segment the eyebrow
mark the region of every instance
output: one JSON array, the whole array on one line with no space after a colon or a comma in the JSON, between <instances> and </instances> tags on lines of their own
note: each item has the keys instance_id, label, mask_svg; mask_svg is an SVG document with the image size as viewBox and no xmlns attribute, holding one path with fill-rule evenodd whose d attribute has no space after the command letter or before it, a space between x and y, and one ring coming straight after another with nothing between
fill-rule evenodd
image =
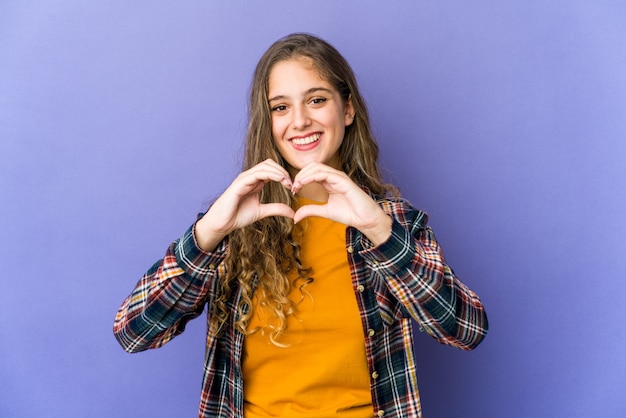
<instances>
[{"instance_id":1,"label":"eyebrow","mask_svg":"<svg viewBox=\"0 0 626 418\"><path fill-rule=\"evenodd\" d=\"M331 89L323 87L312 87L304 92L304 95L308 95L320 91L326 92L330 94L334 93ZM286 99L288 97L285 95L278 95L268 99L268 102L270 102L278 100Z\"/></svg>"}]
</instances>

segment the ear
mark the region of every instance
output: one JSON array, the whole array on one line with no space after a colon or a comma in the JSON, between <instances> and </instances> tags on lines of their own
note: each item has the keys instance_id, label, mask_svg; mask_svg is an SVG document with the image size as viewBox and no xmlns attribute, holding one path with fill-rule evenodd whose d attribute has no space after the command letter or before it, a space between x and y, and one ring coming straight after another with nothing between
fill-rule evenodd
<instances>
[{"instance_id":1,"label":"ear","mask_svg":"<svg viewBox=\"0 0 626 418\"><path fill-rule=\"evenodd\" d=\"M344 120L345 126L349 126L353 123L354 119L355 112L353 104L352 105L351 95L350 95L347 100L345 104L344 115Z\"/></svg>"}]
</instances>

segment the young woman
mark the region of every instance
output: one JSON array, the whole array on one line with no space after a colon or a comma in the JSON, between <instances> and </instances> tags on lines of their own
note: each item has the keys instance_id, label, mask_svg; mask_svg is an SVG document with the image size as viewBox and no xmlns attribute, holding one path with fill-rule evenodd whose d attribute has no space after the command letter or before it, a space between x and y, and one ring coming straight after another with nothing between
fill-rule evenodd
<instances>
[{"instance_id":1,"label":"young woman","mask_svg":"<svg viewBox=\"0 0 626 418\"><path fill-rule=\"evenodd\" d=\"M488 332L487 317L478 296L461 283L446 262L424 214L399 197L396 189L382 181L378 165L378 148L371 132L367 110L350 66L334 47L314 36L295 33L276 42L265 53L256 67L251 90L244 170L204 214L170 247L164 257L150 268L123 303L115 318L114 333L120 344L131 353L162 346L184 330L186 322L199 315L208 305L208 332L199 417L421 417L413 353L412 322L440 342L468 350L477 346Z\"/></svg>"}]
</instances>

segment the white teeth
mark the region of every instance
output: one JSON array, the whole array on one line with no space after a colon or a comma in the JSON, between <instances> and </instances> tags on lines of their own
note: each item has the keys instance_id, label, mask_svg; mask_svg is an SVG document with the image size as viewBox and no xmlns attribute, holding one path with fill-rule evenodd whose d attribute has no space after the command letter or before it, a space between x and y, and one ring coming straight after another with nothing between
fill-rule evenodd
<instances>
[{"instance_id":1,"label":"white teeth","mask_svg":"<svg viewBox=\"0 0 626 418\"><path fill-rule=\"evenodd\" d=\"M292 142L296 145L306 145L314 142L318 140L321 134L317 133L310 136L303 138L296 138L292 139Z\"/></svg>"}]
</instances>

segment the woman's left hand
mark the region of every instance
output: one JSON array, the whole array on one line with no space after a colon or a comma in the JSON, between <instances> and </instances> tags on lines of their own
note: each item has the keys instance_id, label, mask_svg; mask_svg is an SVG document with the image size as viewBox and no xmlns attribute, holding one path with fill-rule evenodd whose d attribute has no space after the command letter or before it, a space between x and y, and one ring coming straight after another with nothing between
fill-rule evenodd
<instances>
[{"instance_id":1,"label":"woman's left hand","mask_svg":"<svg viewBox=\"0 0 626 418\"><path fill-rule=\"evenodd\" d=\"M378 205L372 198L359 187L343 172L320 163L310 163L301 170L295 177L293 182L292 193L297 193L305 186L312 183L318 183L328 192L328 200L326 204L320 205L304 205L297 210L294 216L294 222L298 222L306 217L315 216L326 218L356 228L366 235L375 246L387 240L391 233L392 220Z\"/></svg>"}]
</instances>

